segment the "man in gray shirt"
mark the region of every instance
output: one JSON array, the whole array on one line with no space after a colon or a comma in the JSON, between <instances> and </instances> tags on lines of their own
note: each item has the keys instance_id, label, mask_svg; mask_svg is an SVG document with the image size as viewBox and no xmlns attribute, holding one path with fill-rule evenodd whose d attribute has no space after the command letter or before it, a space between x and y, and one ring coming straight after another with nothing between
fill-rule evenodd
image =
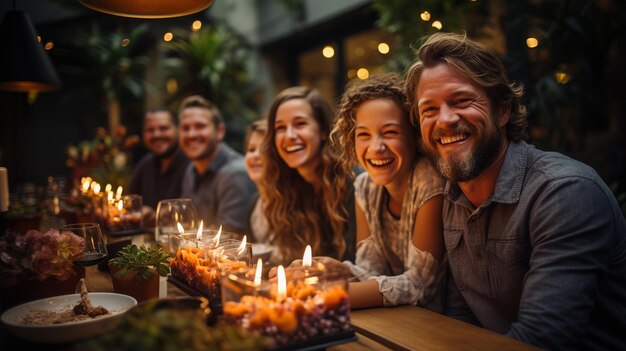
<instances>
[{"instance_id":1,"label":"man in gray shirt","mask_svg":"<svg viewBox=\"0 0 626 351\"><path fill-rule=\"evenodd\" d=\"M193 162L187 169L183 178L182 197L191 198L197 208L205 228L223 226L224 230L233 232L241 236L248 233L248 217L247 208L250 198L255 191L255 186L249 178L245 169L242 155L238 153L222 142L225 134L225 126L220 112L215 105L200 96L190 96L182 101L179 114L180 132L179 143L186 156Z\"/></svg>"},{"instance_id":2,"label":"man in gray shirt","mask_svg":"<svg viewBox=\"0 0 626 351\"><path fill-rule=\"evenodd\" d=\"M450 269L447 314L543 348L568 350L581 349L626 350L626 223L614 196L593 169L561 154L541 151L526 143L526 111L520 100L524 90L509 81L500 60L484 46L461 35L439 32L431 37L421 46L417 60L408 71L406 85L413 119L420 125L424 151L435 161L439 170L448 180L443 208L444 236Z\"/></svg>"}]
</instances>

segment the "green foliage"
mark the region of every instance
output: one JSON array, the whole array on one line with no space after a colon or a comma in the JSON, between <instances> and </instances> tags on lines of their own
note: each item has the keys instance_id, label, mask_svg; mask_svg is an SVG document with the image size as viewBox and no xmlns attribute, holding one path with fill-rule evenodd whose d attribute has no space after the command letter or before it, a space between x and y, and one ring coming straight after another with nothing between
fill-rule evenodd
<instances>
[{"instance_id":1,"label":"green foliage","mask_svg":"<svg viewBox=\"0 0 626 351\"><path fill-rule=\"evenodd\" d=\"M258 117L256 112L258 88L253 82L248 72L247 61L251 51L245 39L223 24L213 24L196 32L174 31L176 39L164 46L166 58L162 60L165 70L165 79L175 78L178 83L178 90L171 98L171 103L176 106L182 98L190 95L199 94L216 104L222 113L225 120L227 129L234 132L238 139L243 139L243 134L247 125Z\"/></svg>"},{"instance_id":2,"label":"green foliage","mask_svg":"<svg viewBox=\"0 0 626 351\"><path fill-rule=\"evenodd\" d=\"M406 0L374 0L373 5L379 15L378 26L396 37L397 42L392 53L392 58L389 62L389 69L398 72L403 72L414 59L414 50L419 48L420 41L424 36L435 33L439 30L433 27L432 23L437 20L443 24L442 31L467 32L469 36L479 34L486 18L483 14L488 13L488 2L483 1L477 2L450 0L426 0L422 1ZM422 20L420 16L424 11L428 11L431 18L427 21Z\"/></svg>"},{"instance_id":3,"label":"green foliage","mask_svg":"<svg viewBox=\"0 0 626 351\"><path fill-rule=\"evenodd\" d=\"M77 345L78 350L98 351L103 350L143 350L186 351L205 350L209 351L228 350L232 351L257 350L267 349L269 340L247 333L235 326L220 324L213 327L208 327L197 311L170 309L155 309L156 303L152 301L133 308L125 317L121 325L113 331L96 338L85 341Z\"/></svg>"},{"instance_id":4,"label":"green foliage","mask_svg":"<svg viewBox=\"0 0 626 351\"><path fill-rule=\"evenodd\" d=\"M152 275L149 268L154 268L160 276L166 276L169 272L169 265L170 255L157 246L148 246L142 245L139 247L134 244L129 244L121 249L118 253L115 258L111 259L109 262L119 269L118 274L123 277L131 271L136 273L134 280L138 283L139 281L151 279Z\"/></svg>"},{"instance_id":5,"label":"green foliage","mask_svg":"<svg viewBox=\"0 0 626 351\"><path fill-rule=\"evenodd\" d=\"M83 69L92 82L97 82L96 86L103 92L108 100L119 99L123 96L129 95L135 98L143 98L144 90L144 82L143 75L145 66L148 58L140 54L140 47L141 39L147 32L148 27L144 25L137 26L127 33L120 30L103 34L98 26L94 24L90 33L79 36L78 41L83 53ZM121 45L125 39L129 40L127 45Z\"/></svg>"}]
</instances>

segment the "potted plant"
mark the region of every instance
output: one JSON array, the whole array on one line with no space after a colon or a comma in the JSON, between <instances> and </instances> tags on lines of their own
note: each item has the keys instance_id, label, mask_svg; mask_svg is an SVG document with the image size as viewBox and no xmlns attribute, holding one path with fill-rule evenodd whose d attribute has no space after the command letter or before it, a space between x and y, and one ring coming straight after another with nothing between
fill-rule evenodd
<instances>
[{"instance_id":1,"label":"potted plant","mask_svg":"<svg viewBox=\"0 0 626 351\"><path fill-rule=\"evenodd\" d=\"M130 244L122 248L113 259L109 260L109 266L114 289L116 292L132 296L139 302L145 301L159 297L159 276L165 277L169 272L169 265L170 255L157 246L150 246Z\"/></svg>"}]
</instances>

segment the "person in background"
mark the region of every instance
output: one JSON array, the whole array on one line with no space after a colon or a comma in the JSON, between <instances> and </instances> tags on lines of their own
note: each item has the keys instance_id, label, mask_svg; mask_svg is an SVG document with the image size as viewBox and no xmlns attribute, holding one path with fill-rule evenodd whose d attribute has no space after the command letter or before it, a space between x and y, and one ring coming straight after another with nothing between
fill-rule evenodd
<instances>
[{"instance_id":1,"label":"person in background","mask_svg":"<svg viewBox=\"0 0 626 351\"><path fill-rule=\"evenodd\" d=\"M225 133L225 125L220 111L216 106L201 96L196 95L185 98L182 102L179 111L180 135L179 142L182 149L191 162L184 175L182 190L182 197L191 198L197 208L205 228L216 228L220 227L240 237L249 232L247 210L250 198L255 191L255 187L246 173L242 155L230 148L223 140Z\"/></svg>"},{"instance_id":2,"label":"person in background","mask_svg":"<svg viewBox=\"0 0 626 351\"><path fill-rule=\"evenodd\" d=\"M129 194L141 194L144 207L144 225L154 225L154 211L159 201L165 199L181 197L183 175L190 162L179 148L177 120L175 114L166 108L154 108L147 111L144 116L143 125L143 141L149 153L142 157L134 169L131 180L124 191Z\"/></svg>"},{"instance_id":3,"label":"person in background","mask_svg":"<svg viewBox=\"0 0 626 351\"><path fill-rule=\"evenodd\" d=\"M262 144L261 149L265 166L265 176L262 182L262 188L266 194L266 203L265 214L269 224L269 232L274 235L273 244L275 248L272 259L275 263L288 263L303 256L306 245L311 245L313 255L353 260L355 252L354 192L351 177L338 166L337 159L329 143L329 137L333 116L330 106L315 89L300 86L285 89L274 98L268 116L268 132Z\"/></svg>"},{"instance_id":4,"label":"person in background","mask_svg":"<svg viewBox=\"0 0 626 351\"><path fill-rule=\"evenodd\" d=\"M423 148L447 180L443 210L444 236L450 271L447 314L543 348L558 350L626 350L626 223L614 196L593 169L562 154L542 151L525 142L527 124L525 107L521 103L522 87L510 81L500 60L485 46L462 35L449 33L438 33L429 37L420 48L417 58L408 71L405 85L414 122L420 124Z\"/></svg>"},{"instance_id":5,"label":"person in background","mask_svg":"<svg viewBox=\"0 0 626 351\"><path fill-rule=\"evenodd\" d=\"M331 137L344 169L349 172L357 161L365 171L355 179L357 240L356 264L345 262L359 282L350 283L350 306L354 308L418 304L441 312L443 307L438 288L445 275L444 250L441 217L442 195L445 182L427 157L423 156L418 149L419 130L410 123L408 107L401 80L395 73L373 77L349 86L341 99L338 115Z\"/></svg>"},{"instance_id":6,"label":"person in background","mask_svg":"<svg viewBox=\"0 0 626 351\"><path fill-rule=\"evenodd\" d=\"M267 120L259 120L251 124L247 132L244 144L245 155L244 156L246 169L250 178L257 186L258 192L252 196L249 209L250 211L250 231L252 235L252 241L260 243L269 243L272 239L268 233L269 225L264 213L264 205L263 192L261 188L263 176L263 162L260 150L260 146L267 132Z\"/></svg>"}]
</instances>

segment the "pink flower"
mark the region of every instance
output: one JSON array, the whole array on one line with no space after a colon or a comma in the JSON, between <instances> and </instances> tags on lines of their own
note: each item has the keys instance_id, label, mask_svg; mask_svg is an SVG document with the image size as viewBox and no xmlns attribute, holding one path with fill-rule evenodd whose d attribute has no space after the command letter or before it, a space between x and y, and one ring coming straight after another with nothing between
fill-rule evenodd
<instances>
[{"instance_id":1,"label":"pink flower","mask_svg":"<svg viewBox=\"0 0 626 351\"><path fill-rule=\"evenodd\" d=\"M9 233L0 239L0 272L17 273L31 272L35 274L42 280L48 277L53 276L60 280L64 280L74 273L72 258L85 249L85 239L70 232L61 233L57 230L51 229L44 233L32 229L24 234Z\"/></svg>"}]
</instances>

